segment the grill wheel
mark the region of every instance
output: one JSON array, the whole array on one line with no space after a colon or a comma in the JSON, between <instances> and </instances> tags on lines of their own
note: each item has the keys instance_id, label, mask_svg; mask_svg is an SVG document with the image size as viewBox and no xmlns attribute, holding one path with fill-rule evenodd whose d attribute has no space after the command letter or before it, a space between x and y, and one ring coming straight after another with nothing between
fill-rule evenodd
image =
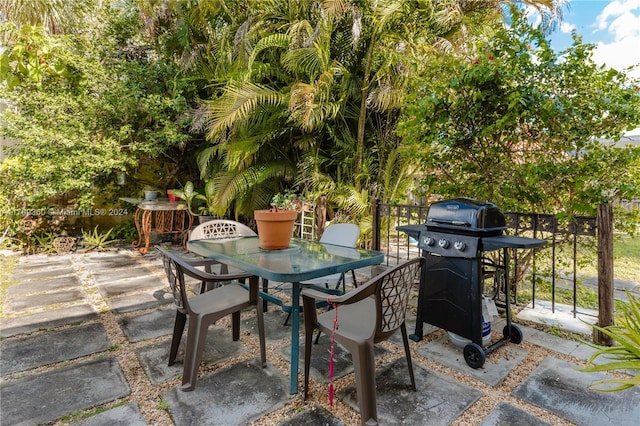
<instances>
[{"instance_id":1,"label":"grill wheel","mask_svg":"<svg viewBox=\"0 0 640 426\"><path fill-rule=\"evenodd\" d=\"M517 325L511 324L511 326L505 326L503 330L503 335L505 339L509 339L511 343L518 344L522 342L523 338L523 334L521 330Z\"/></svg>"},{"instance_id":2,"label":"grill wheel","mask_svg":"<svg viewBox=\"0 0 640 426\"><path fill-rule=\"evenodd\" d=\"M464 358L466 362L471 368L476 369L481 368L484 364L486 360L486 355L484 350L479 345L474 343L470 343L464 347L463 352Z\"/></svg>"}]
</instances>

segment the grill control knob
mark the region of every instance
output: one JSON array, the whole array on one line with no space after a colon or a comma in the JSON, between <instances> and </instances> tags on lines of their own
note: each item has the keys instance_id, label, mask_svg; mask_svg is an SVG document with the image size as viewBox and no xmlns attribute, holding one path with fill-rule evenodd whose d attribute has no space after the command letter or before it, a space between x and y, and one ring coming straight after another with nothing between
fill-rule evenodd
<instances>
[{"instance_id":1,"label":"grill control knob","mask_svg":"<svg viewBox=\"0 0 640 426\"><path fill-rule=\"evenodd\" d=\"M450 242L447 240L443 238L441 239L440 239L438 243L441 248L445 249L449 247L450 246Z\"/></svg>"},{"instance_id":2,"label":"grill control knob","mask_svg":"<svg viewBox=\"0 0 640 426\"><path fill-rule=\"evenodd\" d=\"M466 249L466 244L462 241L456 241L454 244L454 248L457 250L462 252L463 251Z\"/></svg>"},{"instance_id":3,"label":"grill control knob","mask_svg":"<svg viewBox=\"0 0 640 426\"><path fill-rule=\"evenodd\" d=\"M433 246L435 244L435 240L432 237L428 236L424 238L424 243L428 246Z\"/></svg>"}]
</instances>

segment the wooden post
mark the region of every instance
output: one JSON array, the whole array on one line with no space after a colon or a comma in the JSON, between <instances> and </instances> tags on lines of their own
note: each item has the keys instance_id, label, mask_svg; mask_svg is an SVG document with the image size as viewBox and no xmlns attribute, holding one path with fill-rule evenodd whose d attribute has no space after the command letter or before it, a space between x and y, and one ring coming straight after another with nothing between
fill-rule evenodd
<instances>
[{"instance_id":1,"label":"wooden post","mask_svg":"<svg viewBox=\"0 0 640 426\"><path fill-rule=\"evenodd\" d=\"M370 247L374 250L380 250L380 201L378 198L374 198L372 205L372 247Z\"/></svg>"},{"instance_id":2,"label":"wooden post","mask_svg":"<svg viewBox=\"0 0 640 426\"><path fill-rule=\"evenodd\" d=\"M608 203L606 204L600 204L597 209L597 231L598 239L597 244L598 266L598 291L599 313L599 327L605 327L614 324L614 314L613 251L613 212L612 205ZM595 343L606 346L611 346L613 342L611 338L594 329L593 339Z\"/></svg>"},{"instance_id":3,"label":"wooden post","mask_svg":"<svg viewBox=\"0 0 640 426\"><path fill-rule=\"evenodd\" d=\"M321 196L318 204L316 210L317 217L316 218L316 230L315 234L319 240L322 235L326 227L327 209L327 201L326 196Z\"/></svg>"}]
</instances>

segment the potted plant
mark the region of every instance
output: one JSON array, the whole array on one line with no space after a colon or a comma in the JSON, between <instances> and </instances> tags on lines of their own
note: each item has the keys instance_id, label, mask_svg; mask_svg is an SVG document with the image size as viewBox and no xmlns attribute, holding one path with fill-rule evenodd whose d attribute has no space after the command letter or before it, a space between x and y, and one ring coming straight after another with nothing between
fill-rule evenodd
<instances>
[{"instance_id":1,"label":"potted plant","mask_svg":"<svg viewBox=\"0 0 640 426\"><path fill-rule=\"evenodd\" d=\"M212 179L205 180L204 194L196 193L196 198L203 201L204 205L199 207L199 211L200 215L198 217L200 223L210 220L214 219L217 217L215 209L215 203L216 199L215 194L215 187L214 183Z\"/></svg>"},{"instance_id":2,"label":"potted plant","mask_svg":"<svg viewBox=\"0 0 640 426\"><path fill-rule=\"evenodd\" d=\"M198 193L194 190L194 186L191 181L187 181L182 189L173 189L173 195L185 201L187 210L192 214L194 214L192 208L192 203L194 199Z\"/></svg>"},{"instance_id":3,"label":"potted plant","mask_svg":"<svg viewBox=\"0 0 640 426\"><path fill-rule=\"evenodd\" d=\"M291 190L286 192L277 194L271 199L271 209L254 211L254 218L256 221L260 243L260 247L267 250L284 249L289 247L290 242L292 235L295 221L298 214L298 203L296 195Z\"/></svg>"},{"instance_id":4,"label":"potted plant","mask_svg":"<svg viewBox=\"0 0 640 426\"><path fill-rule=\"evenodd\" d=\"M146 186L143 188L144 194L144 201L149 202L157 201L157 199L159 192L155 187L150 186Z\"/></svg>"},{"instance_id":5,"label":"potted plant","mask_svg":"<svg viewBox=\"0 0 640 426\"><path fill-rule=\"evenodd\" d=\"M172 202L176 202L180 199L174 193L174 189L167 189L167 195L168 201Z\"/></svg>"},{"instance_id":6,"label":"potted plant","mask_svg":"<svg viewBox=\"0 0 640 426\"><path fill-rule=\"evenodd\" d=\"M201 193L195 190L192 182L188 180L182 190L176 189L173 190L173 195L185 201L186 203L186 207L192 215L197 216L200 223L216 218L214 202L215 204L215 189L213 180L205 180L204 194ZM196 205L195 200L203 201L204 205Z\"/></svg>"}]
</instances>

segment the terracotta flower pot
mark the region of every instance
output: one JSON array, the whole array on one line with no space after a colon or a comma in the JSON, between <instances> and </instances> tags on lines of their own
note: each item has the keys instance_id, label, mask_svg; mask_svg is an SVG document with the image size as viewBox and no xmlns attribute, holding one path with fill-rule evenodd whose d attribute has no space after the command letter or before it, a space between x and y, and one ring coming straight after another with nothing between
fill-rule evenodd
<instances>
[{"instance_id":1,"label":"terracotta flower pot","mask_svg":"<svg viewBox=\"0 0 640 426\"><path fill-rule=\"evenodd\" d=\"M173 193L173 189L168 189L167 192L168 201L172 202L176 202L180 199Z\"/></svg>"},{"instance_id":2,"label":"terracotta flower pot","mask_svg":"<svg viewBox=\"0 0 640 426\"><path fill-rule=\"evenodd\" d=\"M282 210L278 211L264 210L255 210L254 215L258 230L258 235L260 242L260 248L270 250L288 248L292 237L294 224L298 213L294 210Z\"/></svg>"}]
</instances>

